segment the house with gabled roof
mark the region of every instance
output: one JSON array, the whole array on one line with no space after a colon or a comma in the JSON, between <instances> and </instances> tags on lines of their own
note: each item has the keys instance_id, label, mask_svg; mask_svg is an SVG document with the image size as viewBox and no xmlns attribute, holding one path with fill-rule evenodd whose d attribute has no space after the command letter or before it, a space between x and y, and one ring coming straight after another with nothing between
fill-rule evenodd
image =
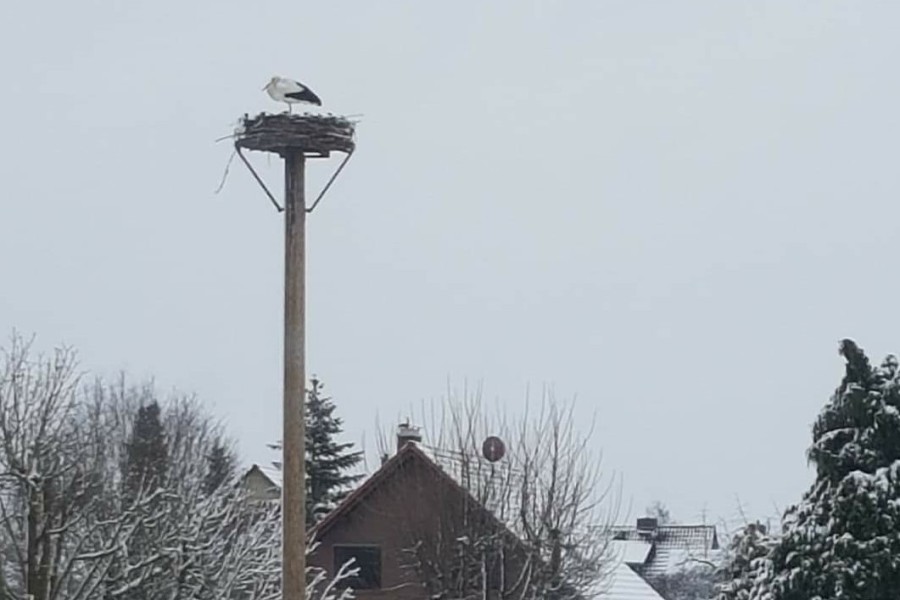
<instances>
[{"instance_id":1,"label":"house with gabled roof","mask_svg":"<svg viewBox=\"0 0 900 600\"><path fill-rule=\"evenodd\" d=\"M468 542L459 523L479 519L478 528L496 532L496 538L505 551L500 553L502 564L493 566L485 578L492 590L487 596L497 598L500 587L508 594L516 591L515 575L526 561L523 543L489 510L476 501L451 473L440 465L432 450L421 445L421 437L411 428L401 428L397 441L397 452L352 492L309 533L318 546L308 560L310 565L321 568L333 576L350 559L360 571L349 583L360 600L396 599L401 600L427 600L433 595L426 580L461 575L443 572L433 565L441 562L441 553L453 554L464 551ZM603 600L663 600L649 584L622 561L613 569L597 599ZM280 477L255 465L245 477L245 485L260 499L270 499L271 489L280 486ZM418 552L423 546L433 550L431 555Z\"/></svg>"},{"instance_id":2,"label":"house with gabled roof","mask_svg":"<svg viewBox=\"0 0 900 600\"><path fill-rule=\"evenodd\" d=\"M279 500L281 496L281 491L283 483L281 471L277 469L253 464L249 469L242 477L240 483L248 494L250 499L256 501L262 501Z\"/></svg>"},{"instance_id":3,"label":"house with gabled roof","mask_svg":"<svg viewBox=\"0 0 900 600\"><path fill-rule=\"evenodd\" d=\"M519 540L430 457L415 438L398 436L398 450L372 475L347 496L341 504L313 528L311 535L319 546L308 562L333 574L351 558L361 571L350 584L360 599L390 598L424 600L432 595L433 589L425 579L451 576L440 569L447 556L463 551L466 544L464 523L477 522L478 531L494 531L501 545L509 551L502 555L503 566L497 566L498 572L513 573L524 563L524 553ZM506 591L515 591L515 584L506 583ZM488 579L500 584L500 577Z\"/></svg>"},{"instance_id":4,"label":"house with gabled roof","mask_svg":"<svg viewBox=\"0 0 900 600\"><path fill-rule=\"evenodd\" d=\"M711 525L660 524L656 518L645 517L637 519L635 526L615 526L610 528L614 548L622 558L622 561L645 579L649 580L701 565L710 566L716 565L720 559L721 551L715 527Z\"/></svg>"}]
</instances>

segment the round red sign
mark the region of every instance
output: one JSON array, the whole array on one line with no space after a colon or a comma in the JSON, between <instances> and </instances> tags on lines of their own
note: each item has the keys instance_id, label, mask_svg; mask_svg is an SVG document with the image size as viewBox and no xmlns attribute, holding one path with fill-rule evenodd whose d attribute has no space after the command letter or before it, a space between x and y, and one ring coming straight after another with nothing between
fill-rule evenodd
<instances>
[{"instance_id":1,"label":"round red sign","mask_svg":"<svg viewBox=\"0 0 900 600\"><path fill-rule=\"evenodd\" d=\"M482 451L484 457L491 462L496 462L503 458L505 454L505 446L502 440L498 437L494 436L490 436L483 442Z\"/></svg>"}]
</instances>

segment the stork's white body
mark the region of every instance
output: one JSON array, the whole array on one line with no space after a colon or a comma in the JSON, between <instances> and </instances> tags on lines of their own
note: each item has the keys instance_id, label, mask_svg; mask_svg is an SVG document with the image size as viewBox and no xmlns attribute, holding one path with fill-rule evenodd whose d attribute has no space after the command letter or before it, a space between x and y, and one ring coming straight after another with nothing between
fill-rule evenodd
<instances>
[{"instance_id":1,"label":"stork's white body","mask_svg":"<svg viewBox=\"0 0 900 600\"><path fill-rule=\"evenodd\" d=\"M272 78L268 84L263 88L273 100L286 103L290 113L293 104L307 104L321 106L321 101L316 94L306 86L295 80L276 76Z\"/></svg>"}]
</instances>

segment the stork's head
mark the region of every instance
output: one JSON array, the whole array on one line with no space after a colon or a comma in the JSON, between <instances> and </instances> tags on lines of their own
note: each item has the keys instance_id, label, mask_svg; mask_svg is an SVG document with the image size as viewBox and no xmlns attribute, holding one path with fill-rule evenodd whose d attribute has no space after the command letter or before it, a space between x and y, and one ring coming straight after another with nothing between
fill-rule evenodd
<instances>
[{"instance_id":1,"label":"stork's head","mask_svg":"<svg viewBox=\"0 0 900 600\"><path fill-rule=\"evenodd\" d=\"M281 78L277 76L273 76L270 80L261 90L265 90L272 86L274 86L280 79Z\"/></svg>"}]
</instances>

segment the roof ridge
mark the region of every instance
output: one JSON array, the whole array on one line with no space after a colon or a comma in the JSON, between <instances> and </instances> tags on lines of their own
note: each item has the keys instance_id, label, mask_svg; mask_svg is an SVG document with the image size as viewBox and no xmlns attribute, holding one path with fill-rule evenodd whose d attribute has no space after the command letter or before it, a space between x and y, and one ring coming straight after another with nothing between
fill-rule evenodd
<instances>
[{"instance_id":1,"label":"roof ridge","mask_svg":"<svg viewBox=\"0 0 900 600\"><path fill-rule=\"evenodd\" d=\"M409 441L364 481L351 492L331 511L308 531L310 535L318 535L327 530L342 516L348 512L363 499L383 480L398 467L407 456L417 456L429 463L434 463L413 443Z\"/></svg>"}]
</instances>

